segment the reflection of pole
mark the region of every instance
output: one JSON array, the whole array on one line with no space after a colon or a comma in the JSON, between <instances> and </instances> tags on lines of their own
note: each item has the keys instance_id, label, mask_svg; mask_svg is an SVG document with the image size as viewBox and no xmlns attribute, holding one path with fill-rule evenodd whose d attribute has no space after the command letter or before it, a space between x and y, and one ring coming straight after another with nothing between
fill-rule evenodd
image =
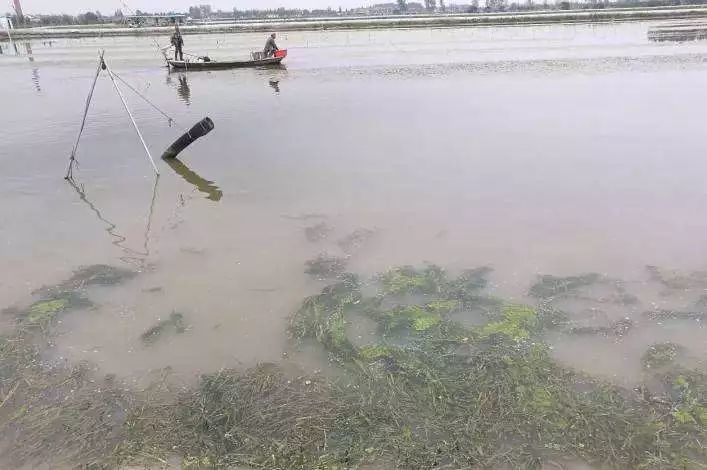
<instances>
[{"instance_id":1,"label":"reflection of pole","mask_svg":"<svg viewBox=\"0 0 707 470\"><path fill-rule=\"evenodd\" d=\"M11 31L13 27L12 19L8 17L7 20L8 30L7 28L8 39L10 43L10 45L15 49L16 55L18 52L16 46L13 41L11 33Z\"/></svg>"},{"instance_id":2,"label":"reflection of pole","mask_svg":"<svg viewBox=\"0 0 707 470\"><path fill-rule=\"evenodd\" d=\"M147 217L147 222L144 235L143 252L130 248L124 245L128 241L126 237L117 232L117 225L105 218L101 212L88 198L83 188L83 185L79 186L74 180L68 180L69 183L79 195L81 201L87 204L92 211L96 214L97 218L107 226L105 230L113 239L112 244L121 249L126 254L120 259L126 262L136 264L140 267L143 267L147 258L150 254L149 246L151 229L158 190L159 176L156 176L152 192L152 196ZM133 262L137 259L137 263Z\"/></svg>"},{"instance_id":3,"label":"reflection of pole","mask_svg":"<svg viewBox=\"0 0 707 470\"><path fill-rule=\"evenodd\" d=\"M119 88L112 71L108 68L106 63L106 69L117 93L120 98L138 136L145 150L149 160L154 170L156 175L159 175L159 172L154 161L145 141L139 129L129 108L125 98ZM105 60L103 60L103 64L105 64Z\"/></svg>"}]
</instances>

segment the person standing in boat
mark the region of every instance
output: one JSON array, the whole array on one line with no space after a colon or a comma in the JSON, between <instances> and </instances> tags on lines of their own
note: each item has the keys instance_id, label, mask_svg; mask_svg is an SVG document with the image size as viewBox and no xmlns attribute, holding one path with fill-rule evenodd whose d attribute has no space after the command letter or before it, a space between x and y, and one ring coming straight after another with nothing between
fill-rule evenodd
<instances>
[{"instance_id":1,"label":"person standing in boat","mask_svg":"<svg viewBox=\"0 0 707 470\"><path fill-rule=\"evenodd\" d=\"M275 52L279 50L279 49L275 42L276 37L276 33L272 33L269 38L268 38L264 49L264 53L265 57L269 57L273 55Z\"/></svg>"},{"instance_id":2,"label":"person standing in boat","mask_svg":"<svg viewBox=\"0 0 707 470\"><path fill-rule=\"evenodd\" d=\"M175 24L175 31L171 38L171 43L175 50L175 61L178 60L183 61L183 46L184 42L181 34L179 28L178 24Z\"/></svg>"}]
</instances>

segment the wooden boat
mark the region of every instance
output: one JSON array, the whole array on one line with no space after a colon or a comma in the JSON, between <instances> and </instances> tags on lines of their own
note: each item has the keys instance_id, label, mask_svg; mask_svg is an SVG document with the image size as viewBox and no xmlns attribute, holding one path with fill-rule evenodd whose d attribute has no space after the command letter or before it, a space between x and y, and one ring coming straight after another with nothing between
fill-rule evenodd
<instances>
[{"instance_id":1,"label":"wooden boat","mask_svg":"<svg viewBox=\"0 0 707 470\"><path fill-rule=\"evenodd\" d=\"M239 68L267 66L280 65L282 61L287 57L287 50L276 51L276 55L272 57L262 57L262 53L253 53L251 60L243 61L218 61L212 60L206 61L202 60L194 61L178 61L167 59L167 62L170 68L177 70L197 71L202 70L213 70Z\"/></svg>"}]
</instances>

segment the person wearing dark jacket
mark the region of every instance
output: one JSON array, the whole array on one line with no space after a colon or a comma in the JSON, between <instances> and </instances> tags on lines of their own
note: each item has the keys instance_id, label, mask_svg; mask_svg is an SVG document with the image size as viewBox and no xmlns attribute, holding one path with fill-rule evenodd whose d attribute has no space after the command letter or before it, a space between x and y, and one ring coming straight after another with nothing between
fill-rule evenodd
<instances>
[{"instance_id":1,"label":"person wearing dark jacket","mask_svg":"<svg viewBox=\"0 0 707 470\"><path fill-rule=\"evenodd\" d=\"M279 49L275 42L276 36L275 32L271 34L267 41L263 52L264 52L265 57L269 57L273 55L275 51L278 51Z\"/></svg>"},{"instance_id":2,"label":"person wearing dark jacket","mask_svg":"<svg viewBox=\"0 0 707 470\"><path fill-rule=\"evenodd\" d=\"M183 61L183 46L184 42L180 32L178 26L177 26L174 33L171 38L171 43L175 50L175 61L178 60Z\"/></svg>"}]
</instances>

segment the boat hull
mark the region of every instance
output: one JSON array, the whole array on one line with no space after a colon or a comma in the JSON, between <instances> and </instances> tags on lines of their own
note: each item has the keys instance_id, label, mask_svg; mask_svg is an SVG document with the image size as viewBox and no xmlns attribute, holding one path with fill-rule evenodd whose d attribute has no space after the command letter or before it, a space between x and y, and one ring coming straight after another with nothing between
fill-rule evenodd
<instances>
[{"instance_id":1,"label":"boat hull","mask_svg":"<svg viewBox=\"0 0 707 470\"><path fill-rule=\"evenodd\" d=\"M280 65L284 57L271 57L266 59L243 61L221 61L199 62L194 62L167 60L169 67L176 70L186 70L190 71L207 70L213 70L239 68L257 67L266 66Z\"/></svg>"}]
</instances>

